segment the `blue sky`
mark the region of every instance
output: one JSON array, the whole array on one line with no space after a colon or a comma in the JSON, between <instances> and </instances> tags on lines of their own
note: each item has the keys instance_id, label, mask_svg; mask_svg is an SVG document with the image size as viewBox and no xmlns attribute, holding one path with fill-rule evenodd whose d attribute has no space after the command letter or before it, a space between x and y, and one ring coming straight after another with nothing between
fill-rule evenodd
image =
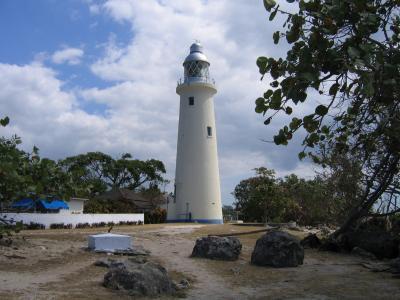
<instances>
[{"instance_id":1,"label":"blue sky","mask_svg":"<svg viewBox=\"0 0 400 300\"><path fill-rule=\"evenodd\" d=\"M0 112L11 117L11 125L2 130L4 135L17 134L22 137L24 148L28 150L34 145L39 147L42 155L55 159L89 151L102 151L117 156L127 151L141 159L156 158L165 162L168 172L167 177L173 181L175 169L178 105L179 99L175 92L176 82L183 75L182 62L189 50L190 44L196 39L200 40L211 63L210 73L217 83L218 91L215 100L222 195L223 203L228 204L234 200L230 193L239 181L253 174L252 168L263 166L275 169L280 177L293 172L307 178L313 175L311 165L297 161L300 141L299 137L287 147L279 147L261 140L272 140L272 136L288 119L283 116L268 127L264 127L262 117L254 113L254 101L267 88L268 78L261 83L255 61L259 55L285 56L285 45L277 47L272 42L272 33L280 28L280 24L269 22L261 1L197 0L139 0L62 0L1 0L0 8ZM300 107L301 112L309 107Z\"/></svg>"}]
</instances>

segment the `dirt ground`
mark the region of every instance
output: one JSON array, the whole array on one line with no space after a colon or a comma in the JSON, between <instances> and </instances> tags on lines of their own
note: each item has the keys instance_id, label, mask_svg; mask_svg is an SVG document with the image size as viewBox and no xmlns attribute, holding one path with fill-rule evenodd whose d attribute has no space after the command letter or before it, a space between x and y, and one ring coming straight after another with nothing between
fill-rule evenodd
<instances>
[{"instance_id":1,"label":"dirt ground","mask_svg":"<svg viewBox=\"0 0 400 300\"><path fill-rule=\"evenodd\" d=\"M246 227L231 225L163 224L159 225L129 226L115 227L112 232L132 235L134 245L139 245L152 252L150 258L162 263L176 281L185 278L191 282L191 287L182 295L188 299L365 299L400 299L400 281L387 273L374 273L360 265L364 260L353 256L306 249L304 264L297 268L288 268L278 269L254 266L249 263L252 250L257 239L262 233L238 236L244 246L239 260L234 262L215 261L203 259L193 259L189 257L193 248L196 238L210 234L251 231L261 227ZM20 233L12 248L0 246L0 299L130 299L128 295L103 288L102 282L106 269L92 265L96 260L107 255L90 252L85 249L88 235L102 232L104 229L74 229L70 230L46 230L24 231ZM301 238L304 234L297 232L289 232Z\"/></svg>"}]
</instances>

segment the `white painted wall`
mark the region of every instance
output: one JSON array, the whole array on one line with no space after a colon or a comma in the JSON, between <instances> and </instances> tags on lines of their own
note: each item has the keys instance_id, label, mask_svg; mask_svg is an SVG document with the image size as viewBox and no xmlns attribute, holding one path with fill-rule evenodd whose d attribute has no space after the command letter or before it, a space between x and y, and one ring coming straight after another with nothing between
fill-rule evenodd
<instances>
[{"instance_id":1,"label":"white painted wall","mask_svg":"<svg viewBox=\"0 0 400 300\"><path fill-rule=\"evenodd\" d=\"M186 212L191 212L192 220L203 220L213 222L222 222L222 214L218 160L217 147L217 140L214 111L213 96L216 92L216 87L212 84L204 82L185 82L177 86L177 92L180 96L180 107L177 151L176 172L175 182L176 186L176 203L169 203L168 208L168 221L186 219ZM212 136L208 138L207 131L208 126L212 126ZM189 97L194 97L194 105L189 105Z\"/></svg>"},{"instance_id":2,"label":"white painted wall","mask_svg":"<svg viewBox=\"0 0 400 300\"><path fill-rule=\"evenodd\" d=\"M122 221L125 222L136 222L140 221L144 223L144 213L132 214L72 214L67 211L63 213L61 212L56 214L48 213L50 214L32 213L0 213L3 218L5 215L8 220L12 219L15 221L21 221L25 224L29 224L31 222L42 224L47 228L49 228L51 224L57 223L72 224L74 228L78 223L88 223L90 224L104 222L106 223L111 222L117 223Z\"/></svg>"}]
</instances>

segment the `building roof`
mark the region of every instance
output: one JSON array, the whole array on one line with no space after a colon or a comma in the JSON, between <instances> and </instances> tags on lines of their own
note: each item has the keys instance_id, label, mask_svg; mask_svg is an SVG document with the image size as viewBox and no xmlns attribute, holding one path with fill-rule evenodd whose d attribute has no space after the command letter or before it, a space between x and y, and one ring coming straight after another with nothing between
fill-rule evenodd
<instances>
[{"instance_id":1,"label":"building roof","mask_svg":"<svg viewBox=\"0 0 400 300\"><path fill-rule=\"evenodd\" d=\"M154 205L163 199L160 199L165 197L161 195L151 199L147 196L141 193L138 193L128 189L113 189L102 194L96 197L97 198L102 200L106 200L117 201L122 199L127 200L133 203L138 209L149 210L153 209L156 206Z\"/></svg>"},{"instance_id":2,"label":"building roof","mask_svg":"<svg viewBox=\"0 0 400 300\"><path fill-rule=\"evenodd\" d=\"M209 62L207 58L204 54L202 45L198 42L196 42L192 44L190 48L190 54L185 58L184 65L188 62L195 61L203 61L209 64Z\"/></svg>"},{"instance_id":3,"label":"building roof","mask_svg":"<svg viewBox=\"0 0 400 300\"><path fill-rule=\"evenodd\" d=\"M11 204L11 208L23 208L25 209L34 208L35 204L35 203L32 199L28 198L24 198Z\"/></svg>"},{"instance_id":4,"label":"building roof","mask_svg":"<svg viewBox=\"0 0 400 300\"><path fill-rule=\"evenodd\" d=\"M69 209L69 207L67 203L62 200L57 199L55 200L48 201L41 199L40 198L39 203L46 209L52 210L63 209Z\"/></svg>"},{"instance_id":5,"label":"building roof","mask_svg":"<svg viewBox=\"0 0 400 300\"><path fill-rule=\"evenodd\" d=\"M50 210L65 209L69 209L69 207L67 203L62 200L57 199L48 201L48 200L43 199L39 199L37 203L44 208ZM11 208L28 209L32 209L36 207L36 203L33 199L29 198L25 198L15 202L11 205Z\"/></svg>"}]
</instances>

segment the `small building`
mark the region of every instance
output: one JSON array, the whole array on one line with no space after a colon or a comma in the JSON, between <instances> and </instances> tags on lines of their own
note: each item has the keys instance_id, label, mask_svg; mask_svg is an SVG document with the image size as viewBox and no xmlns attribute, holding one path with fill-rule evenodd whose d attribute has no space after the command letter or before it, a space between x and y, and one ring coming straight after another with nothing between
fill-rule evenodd
<instances>
[{"instance_id":1,"label":"small building","mask_svg":"<svg viewBox=\"0 0 400 300\"><path fill-rule=\"evenodd\" d=\"M83 198L71 198L68 202L69 208L69 212L73 214L82 214L84 210L84 203L89 199Z\"/></svg>"}]
</instances>

